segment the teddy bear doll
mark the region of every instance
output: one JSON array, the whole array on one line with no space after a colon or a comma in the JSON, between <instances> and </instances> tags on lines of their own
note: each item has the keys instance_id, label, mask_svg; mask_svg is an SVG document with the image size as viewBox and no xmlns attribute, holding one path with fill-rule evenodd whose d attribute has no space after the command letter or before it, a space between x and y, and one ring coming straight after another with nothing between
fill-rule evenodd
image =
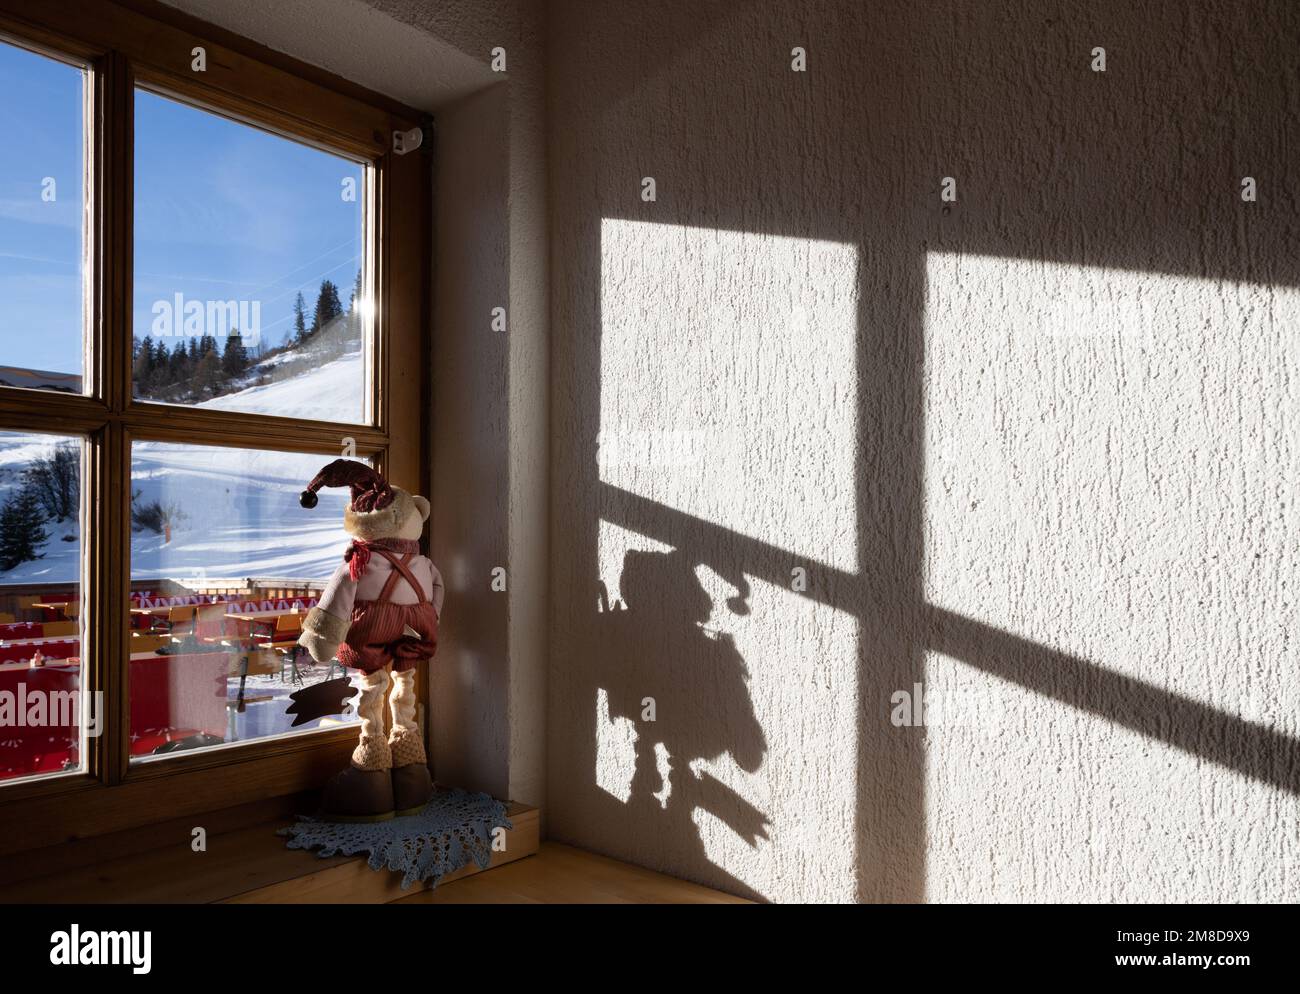
<instances>
[{"instance_id":1,"label":"teddy bear doll","mask_svg":"<svg viewBox=\"0 0 1300 994\"><path fill-rule=\"evenodd\" d=\"M360 720L360 735L349 766L326 783L323 800L324 815L331 820L371 821L419 811L434 793L423 740L416 718L416 668L434 655L444 590L439 570L419 550L419 539L431 509L427 499L391 485L371 465L339 458L324 467L301 494L300 502L305 509L317 506L320 487L350 487L351 501L344 513L344 529L354 538L318 601L306 617L298 642L318 664L336 657L341 664L361 670L359 697L354 705ZM391 675L390 730L384 733L384 706Z\"/></svg>"}]
</instances>

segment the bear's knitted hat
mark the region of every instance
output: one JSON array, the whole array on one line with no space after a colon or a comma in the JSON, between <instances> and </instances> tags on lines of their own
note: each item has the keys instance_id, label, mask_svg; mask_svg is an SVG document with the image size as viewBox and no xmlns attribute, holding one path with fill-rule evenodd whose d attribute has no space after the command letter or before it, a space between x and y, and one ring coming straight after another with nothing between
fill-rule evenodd
<instances>
[{"instance_id":1,"label":"bear's knitted hat","mask_svg":"<svg viewBox=\"0 0 1300 994\"><path fill-rule=\"evenodd\" d=\"M309 510L318 504L317 491L323 487L337 487L348 486L351 491L351 511L367 513L382 509L393 501L393 490L384 477L372 467L360 462L343 459L336 459L324 467L313 479L299 497L301 505Z\"/></svg>"},{"instance_id":2,"label":"bear's knitted hat","mask_svg":"<svg viewBox=\"0 0 1300 994\"><path fill-rule=\"evenodd\" d=\"M349 534L366 541L396 536L414 510L424 522L429 516L429 502L423 497L411 494L399 487L390 485L383 475L367 464L351 460L336 459L320 471L300 496L302 506L310 509L319 503L316 491L323 487L350 487L351 502L344 512L344 528Z\"/></svg>"}]
</instances>

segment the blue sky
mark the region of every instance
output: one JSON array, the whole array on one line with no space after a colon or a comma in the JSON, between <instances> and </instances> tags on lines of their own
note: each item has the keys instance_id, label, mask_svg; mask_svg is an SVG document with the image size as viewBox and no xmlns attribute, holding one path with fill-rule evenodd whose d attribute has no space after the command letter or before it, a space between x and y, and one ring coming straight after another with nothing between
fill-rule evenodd
<instances>
[{"instance_id":1,"label":"blue sky","mask_svg":"<svg viewBox=\"0 0 1300 994\"><path fill-rule=\"evenodd\" d=\"M136 91L134 321L136 335L148 334L154 320L154 303L182 294L186 300L260 301L263 341L277 346L292 326L291 308L300 289L310 310L322 277L336 282L345 307L362 254L362 165L148 92ZM0 121L7 138L0 152L0 364L62 372L81 372L82 81L78 69L0 42ZM41 199L46 176L55 180L55 201ZM345 178L355 184L356 200L344 200Z\"/></svg>"}]
</instances>

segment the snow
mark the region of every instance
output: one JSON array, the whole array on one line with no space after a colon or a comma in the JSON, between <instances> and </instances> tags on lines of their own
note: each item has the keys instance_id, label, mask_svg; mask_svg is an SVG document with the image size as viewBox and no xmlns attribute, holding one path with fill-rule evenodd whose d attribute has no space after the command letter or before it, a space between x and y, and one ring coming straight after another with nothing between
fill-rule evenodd
<instances>
[{"instance_id":1,"label":"snow","mask_svg":"<svg viewBox=\"0 0 1300 994\"><path fill-rule=\"evenodd\" d=\"M362 401L364 394L364 355L358 351L324 364L308 372L262 386L254 386L199 403L195 407L346 423L359 423L363 418ZM281 364L290 353L286 353L259 364L253 370L264 372Z\"/></svg>"},{"instance_id":2,"label":"snow","mask_svg":"<svg viewBox=\"0 0 1300 994\"><path fill-rule=\"evenodd\" d=\"M184 517L173 527L169 543L164 535L142 532L132 534L132 576L200 580L204 577L269 577L326 580L340 561L347 537L342 528L346 491L325 491L318 506L310 511L299 506L299 494L325 461L323 457L262 450L206 447L138 442L133 452L132 487L140 491L140 501L175 505Z\"/></svg>"},{"instance_id":3,"label":"snow","mask_svg":"<svg viewBox=\"0 0 1300 994\"><path fill-rule=\"evenodd\" d=\"M243 713L230 709L226 742L235 743L274 735L297 734L312 731L324 726L359 722L359 717L349 704L345 713L312 720L295 728L291 725L295 717L286 713L293 692L331 677L346 676L359 691L361 674L359 670L332 669L328 664L317 664L304 654L300 659L298 682L294 682L291 671L285 674L251 675L247 678L245 692L249 700ZM238 679L230 679L227 693L232 701L237 697Z\"/></svg>"},{"instance_id":4,"label":"snow","mask_svg":"<svg viewBox=\"0 0 1300 994\"><path fill-rule=\"evenodd\" d=\"M174 504L183 517L172 529L171 541L150 532L131 533L131 573L134 578L171 578L191 581L212 578L270 577L325 581L340 562L348 539L341 526L347 491L322 489L316 509L302 509L297 497L328 457L244 448L137 442L133 448L132 489L140 491L139 502ZM363 357L359 351L282 382L247 389L202 403L199 407L315 419L337 418L340 412L330 408L330 399L362 395ZM77 523L45 522L49 540L43 545L43 558L0 572L0 582L77 582L81 542L62 540L65 535L79 536ZM0 502L6 500L20 481L22 470L63 438L0 432Z\"/></svg>"}]
</instances>

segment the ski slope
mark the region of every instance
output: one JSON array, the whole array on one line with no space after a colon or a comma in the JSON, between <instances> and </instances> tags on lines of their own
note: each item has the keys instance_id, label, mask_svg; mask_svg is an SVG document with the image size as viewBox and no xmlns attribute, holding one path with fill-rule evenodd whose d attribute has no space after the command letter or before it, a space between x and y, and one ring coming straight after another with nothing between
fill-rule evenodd
<instances>
[{"instance_id":1,"label":"ski slope","mask_svg":"<svg viewBox=\"0 0 1300 994\"><path fill-rule=\"evenodd\" d=\"M361 408L364 378L363 352L357 351L317 367L309 372L263 386L254 386L200 403L195 407L247 413L258 413L314 420L356 423L362 420L364 412ZM254 379L259 369L272 369L288 356L298 356L292 352L271 358L253 369Z\"/></svg>"},{"instance_id":2,"label":"ski slope","mask_svg":"<svg viewBox=\"0 0 1300 994\"><path fill-rule=\"evenodd\" d=\"M348 538L341 525L347 490L321 490L317 507L309 511L299 506L298 495L328 458L239 447L242 439L230 438L230 448L141 442L133 446L132 489L139 491L138 502L172 504L181 512L168 543L164 535L132 531L131 570L132 578L169 578L191 582L211 578L273 577L324 581L340 562ZM363 375L362 356L357 352L280 383L246 389L196 406L293 417L320 418L336 414L324 408L331 397L355 397ZM81 542L63 540L64 536L78 537L77 524L46 522L43 558L0 572L0 583L33 582L77 582ZM22 471L59 440L0 433L0 503L19 485Z\"/></svg>"}]
</instances>

